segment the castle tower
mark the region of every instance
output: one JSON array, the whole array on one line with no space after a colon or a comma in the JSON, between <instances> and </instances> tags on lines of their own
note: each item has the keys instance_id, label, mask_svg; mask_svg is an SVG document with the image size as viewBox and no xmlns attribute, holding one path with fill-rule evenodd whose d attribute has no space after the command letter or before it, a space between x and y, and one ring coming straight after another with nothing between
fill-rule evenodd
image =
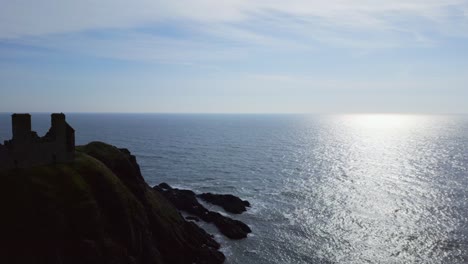
<instances>
[{"instance_id":1,"label":"castle tower","mask_svg":"<svg viewBox=\"0 0 468 264\"><path fill-rule=\"evenodd\" d=\"M12 117L12 126L13 140L16 141L23 141L29 138L31 134L32 130L31 129L31 118L30 114L13 114Z\"/></svg>"},{"instance_id":2,"label":"castle tower","mask_svg":"<svg viewBox=\"0 0 468 264\"><path fill-rule=\"evenodd\" d=\"M65 114L61 113L53 113L51 116L51 122L52 130L54 131L56 138L61 138L61 139L65 138L66 133L66 129L67 125L65 118Z\"/></svg>"},{"instance_id":3,"label":"castle tower","mask_svg":"<svg viewBox=\"0 0 468 264\"><path fill-rule=\"evenodd\" d=\"M51 129L54 134L56 142L60 142L58 147L63 151L64 155L69 156L68 158L73 158L74 156L75 144L75 140L74 129L70 127L66 121L65 114L61 113L55 113L51 115Z\"/></svg>"}]
</instances>

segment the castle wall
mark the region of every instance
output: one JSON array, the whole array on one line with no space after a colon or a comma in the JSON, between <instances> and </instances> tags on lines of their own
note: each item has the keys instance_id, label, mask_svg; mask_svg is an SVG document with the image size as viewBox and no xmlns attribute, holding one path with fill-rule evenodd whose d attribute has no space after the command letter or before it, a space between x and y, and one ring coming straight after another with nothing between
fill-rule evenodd
<instances>
[{"instance_id":1,"label":"castle wall","mask_svg":"<svg viewBox=\"0 0 468 264\"><path fill-rule=\"evenodd\" d=\"M8 150L4 145L0 144L0 169L5 168L7 167L8 163Z\"/></svg>"},{"instance_id":2,"label":"castle wall","mask_svg":"<svg viewBox=\"0 0 468 264\"><path fill-rule=\"evenodd\" d=\"M13 145L13 151L6 148L0 150L0 168L25 168L39 165L69 162L74 159L74 149L72 152L68 152L64 141L53 141L49 142L30 142L29 144Z\"/></svg>"},{"instance_id":3,"label":"castle wall","mask_svg":"<svg viewBox=\"0 0 468 264\"><path fill-rule=\"evenodd\" d=\"M61 114L52 114L52 126L47 134L43 137L38 137L37 134L30 129L30 119L29 115L23 114L19 115L17 114L12 116L12 120L15 125L13 127L14 136L12 140L6 141L6 145L0 145L0 169L17 168L24 168L41 165L68 162L73 160L75 151L74 138L74 130L65 122L65 115Z\"/></svg>"},{"instance_id":4,"label":"castle wall","mask_svg":"<svg viewBox=\"0 0 468 264\"><path fill-rule=\"evenodd\" d=\"M12 125L13 139L18 140L16 141L24 140L28 140L30 137L32 131L31 128L31 116L28 114L13 114L12 117Z\"/></svg>"}]
</instances>

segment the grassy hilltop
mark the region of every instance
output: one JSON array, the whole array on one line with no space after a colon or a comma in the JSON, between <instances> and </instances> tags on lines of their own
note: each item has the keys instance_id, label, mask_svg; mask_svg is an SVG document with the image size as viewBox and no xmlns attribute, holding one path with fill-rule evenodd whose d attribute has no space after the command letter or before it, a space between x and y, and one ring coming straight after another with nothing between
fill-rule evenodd
<instances>
[{"instance_id":1,"label":"grassy hilltop","mask_svg":"<svg viewBox=\"0 0 468 264\"><path fill-rule=\"evenodd\" d=\"M163 197L148 186L144 180L134 156L127 149L120 149L101 142L93 142L88 145L77 147L75 161L68 164L57 164L26 169L16 169L0 172L0 207L2 211L0 219L0 263L163 263L223 263L224 257L218 250L220 245L204 231L192 223L185 221L175 208Z\"/></svg>"}]
</instances>

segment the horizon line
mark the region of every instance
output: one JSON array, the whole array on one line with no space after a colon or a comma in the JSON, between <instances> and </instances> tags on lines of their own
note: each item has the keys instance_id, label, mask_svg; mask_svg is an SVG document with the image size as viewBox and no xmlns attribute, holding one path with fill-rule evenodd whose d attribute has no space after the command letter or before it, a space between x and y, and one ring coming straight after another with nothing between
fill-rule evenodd
<instances>
[{"instance_id":1,"label":"horizon line","mask_svg":"<svg viewBox=\"0 0 468 264\"><path fill-rule=\"evenodd\" d=\"M104 112L95 112L89 111L77 112L71 111L71 112L39 111L31 111L17 112L19 111L6 112L0 111L0 114L28 113L31 114L50 114L54 113L75 114L157 114L180 115L191 115L189 114L198 115L468 115L468 113L439 113L417 112Z\"/></svg>"}]
</instances>

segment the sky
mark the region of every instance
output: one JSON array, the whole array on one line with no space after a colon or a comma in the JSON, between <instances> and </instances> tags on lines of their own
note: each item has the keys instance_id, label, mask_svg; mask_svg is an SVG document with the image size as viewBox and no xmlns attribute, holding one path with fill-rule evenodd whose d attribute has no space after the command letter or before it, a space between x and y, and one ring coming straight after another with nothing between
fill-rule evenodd
<instances>
[{"instance_id":1,"label":"sky","mask_svg":"<svg viewBox=\"0 0 468 264\"><path fill-rule=\"evenodd\" d=\"M120 112L212 113L468 113L468 0L329 0L325 1L307 0L195 0L189 1L125 0L0 0L0 112Z\"/></svg>"}]
</instances>

